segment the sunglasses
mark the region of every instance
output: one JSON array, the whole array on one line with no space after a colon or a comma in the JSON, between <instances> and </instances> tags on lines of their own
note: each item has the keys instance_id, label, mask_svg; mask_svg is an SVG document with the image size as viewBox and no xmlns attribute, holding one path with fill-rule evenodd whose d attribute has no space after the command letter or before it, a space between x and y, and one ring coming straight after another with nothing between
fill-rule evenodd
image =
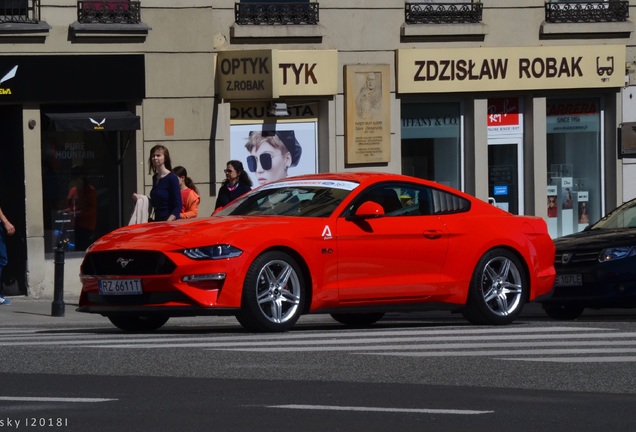
<instances>
[{"instance_id":1,"label":"sunglasses","mask_svg":"<svg viewBox=\"0 0 636 432\"><path fill-rule=\"evenodd\" d=\"M256 157L252 155L247 157L247 162L248 168L250 172L256 172L257 168L257 163L260 162L261 167L266 171L272 169L272 161L273 157L280 156L282 155L278 154L274 155L273 156L269 153L262 153L259 157L258 162Z\"/></svg>"}]
</instances>

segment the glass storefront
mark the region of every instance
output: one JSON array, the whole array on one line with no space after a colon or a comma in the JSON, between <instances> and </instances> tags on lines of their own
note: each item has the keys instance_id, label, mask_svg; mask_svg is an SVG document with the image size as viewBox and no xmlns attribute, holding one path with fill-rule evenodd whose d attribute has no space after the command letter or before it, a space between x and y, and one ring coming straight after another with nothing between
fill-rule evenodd
<instances>
[{"instance_id":1,"label":"glass storefront","mask_svg":"<svg viewBox=\"0 0 636 432\"><path fill-rule=\"evenodd\" d=\"M123 215L129 210L126 204L132 195L123 185L123 177L124 166L129 165L125 159L129 136L129 132L68 132L44 131L42 135L42 177L45 242L45 252L51 253L60 242L64 242L67 252L84 251L94 240L124 224ZM128 175L130 182L134 182L134 175ZM131 157L135 152L129 152Z\"/></svg>"},{"instance_id":2,"label":"glass storefront","mask_svg":"<svg viewBox=\"0 0 636 432\"><path fill-rule=\"evenodd\" d=\"M582 99L547 99L547 170L548 176L547 205L548 227L553 238L559 237L583 230L589 223L599 219L602 214L601 152L602 144L601 116L602 112L599 98Z\"/></svg>"},{"instance_id":3,"label":"glass storefront","mask_svg":"<svg viewBox=\"0 0 636 432\"><path fill-rule=\"evenodd\" d=\"M402 173L407 175L435 181L461 190L461 171L461 116L459 103L403 103L401 109L401 133Z\"/></svg>"}]
</instances>

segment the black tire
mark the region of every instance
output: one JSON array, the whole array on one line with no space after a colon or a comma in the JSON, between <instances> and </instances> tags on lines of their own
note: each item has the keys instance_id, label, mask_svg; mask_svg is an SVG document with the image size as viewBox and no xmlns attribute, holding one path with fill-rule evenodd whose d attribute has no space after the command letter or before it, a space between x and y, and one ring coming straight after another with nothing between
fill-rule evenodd
<instances>
[{"instance_id":1,"label":"black tire","mask_svg":"<svg viewBox=\"0 0 636 432\"><path fill-rule=\"evenodd\" d=\"M576 305L560 304L542 304L542 308L549 317L558 320L574 320L578 318L584 312L584 307Z\"/></svg>"},{"instance_id":2,"label":"black tire","mask_svg":"<svg viewBox=\"0 0 636 432\"><path fill-rule=\"evenodd\" d=\"M242 326L251 331L258 332L280 332L288 330L294 325L302 313L306 299L305 281L301 269L295 260L285 252L271 251L258 256L250 266L246 275L243 288L241 310L237 313L236 318Z\"/></svg>"},{"instance_id":3,"label":"black tire","mask_svg":"<svg viewBox=\"0 0 636 432\"><path fill-rule=\"evenodd\" d=\"M375 323L381 319L385 314L380 312L378 313L335 313L330 316L335 320L340 323L348 326L359 327L364 327L369 326Z\"/></svg>"},{"instance_id":4,"label":"black tire","mask_svg":"<svg viewBox=\"0 0 636 432\"><path fill-rule=\"evenodd\" d=\"M168 321L169 317L161 315L145 315L125 314L112 315L108 316L111 323L121 330L135 332L145 332L154 331L160 328Z\"/></svg>"},{"instance_id":5,"label":"black tire","mask_svg":"<svg viewBox=\"0 0 636 432\"><path fill-rule=\"evenodd\" d=\"M481 325L503 325L511 323L519 316L528 297L529 283L525 270L518 258L511 252L505 249L493 249L484 255L479 261L473 273L468 292L467 303L462 312L465 318L471 323Z\"/></svg>"}]
</instances>

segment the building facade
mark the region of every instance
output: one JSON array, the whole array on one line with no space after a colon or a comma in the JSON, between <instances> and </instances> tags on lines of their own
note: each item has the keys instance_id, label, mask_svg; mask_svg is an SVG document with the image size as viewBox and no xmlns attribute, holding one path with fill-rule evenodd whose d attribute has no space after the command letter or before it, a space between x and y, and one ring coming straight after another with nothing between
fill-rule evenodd
<instances>
[{"instance_id":1,"label":"building facade","mask_svg":"<svg viewBox=\"0 0 636 432\"><path fill-rule=\"evenodd\" d=\"M333 0L281 2L210 0L6 0L0 3L0 122L4 135L0 171L0 203L19 233L9 240L10 264L4 274L7 293L40 297L53 293L55 249L65 245L65 291L79 293L78 271L85 250L92 240L128 222L133 209L133 192L147 193L151 186L148 163L149 150L158 143L168 146L173 166L185 166L201 193L200 217L210 215L227 160L242 160L256 185L280 176L319 172L367 170L401 173L449 184L513 213L543 216L554 238L580 230L622 202L636 197L636 97L636 58L634 26L630 19L636 0L585 1L498 0L466 1ZM246 143L254 132L281 134L292 155L290 164L277 174L273 156L251 155Z\"/></svg>"}]
</instances>

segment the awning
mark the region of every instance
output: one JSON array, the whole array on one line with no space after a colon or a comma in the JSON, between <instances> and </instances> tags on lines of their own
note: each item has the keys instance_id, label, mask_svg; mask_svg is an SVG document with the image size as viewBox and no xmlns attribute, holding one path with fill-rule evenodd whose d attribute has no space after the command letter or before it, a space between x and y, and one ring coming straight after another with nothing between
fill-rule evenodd
<instances>
[{"instance_id":1,"label":"awning","mask_svg":"<svg viewBox=\"0 0 636 432\"><path fill-rule=\"evenodd\" d=\"M107 131L131 131L140 129L140 117L128 111L115 111L111 112L95 112L73 113L45 113L50 121L49 129L56 131L68 132L73 131L96 131L100 132Z\"/></svg>"}]
</instances>

